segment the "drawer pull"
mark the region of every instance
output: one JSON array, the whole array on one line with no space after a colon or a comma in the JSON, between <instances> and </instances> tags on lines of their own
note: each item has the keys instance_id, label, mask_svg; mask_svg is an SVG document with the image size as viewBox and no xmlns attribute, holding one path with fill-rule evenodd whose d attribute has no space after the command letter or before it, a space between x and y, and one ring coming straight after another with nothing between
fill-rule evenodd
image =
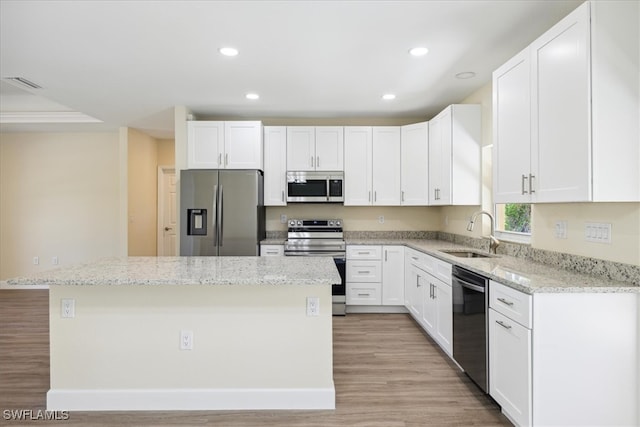
<instances>
[{"instance_id":1,"label":"drawer pull","mask_svg":"<svg viewBox=\"0 0 640 427\"><path fill-rule=\"evenodd\" d=\"M503 298L497 298L497 300L509 306L513 306L515 304L512 302L508 301Z\"/></svg>"},{"instance_id":2,"label":"drawer pull","mask_svg":"<svg viewBox=\"0 0 640 427\"><path fill-rule=\"evenodd\" d=\"M359 251L358 254L361 255L368 255L371 253L368 251Z\"/></svg>"},{"instance_id":3,"label":"drawer pull","mask_svg":"<svg viewBox=\"0 0 640 427\"><path fill-rule=\"evenodd\" d=\"M498 320L495 322L504 328L506 329L510 329L513 328L509 325L507 325L503 322Z\"/></svg>"},{"instance_id":4,"label":"drawer pull","mask_svg":"<svg viewBox=\"0 0 640 427\"><path fill-rule=\"evenodd\" d=\"M418 260L418 257L411 256L412 259L416 261Z\"/></svg>"},{"instance_id":5,"label":"drawer pull","mask_svg":"<svg viewBox=\"0 0 640 427\"><path fill-rule=\"evenodd\" d=\"M359 271L356 273L361 274L368 274L371 272L369 271Z\"/></svg>"},{"instance_id":6,"label":"drawer pull","mask_svg":"<svg viewBox=\"0 0 640 427\"><path fill-rule=\"evenodd\" d=\"M267 254L278 254L278 251L267 251Z\"/></svg>"},{"instance_id":7,"label":"drawer pull","mask_svg":"<svg viewBox=\"0 0 640 427\"><path fill-rule=\"evenodd\" d=\"M371 295L368 293L358 293L358 296L361 297L367 297Z\"/></svg>"}]
</instances>

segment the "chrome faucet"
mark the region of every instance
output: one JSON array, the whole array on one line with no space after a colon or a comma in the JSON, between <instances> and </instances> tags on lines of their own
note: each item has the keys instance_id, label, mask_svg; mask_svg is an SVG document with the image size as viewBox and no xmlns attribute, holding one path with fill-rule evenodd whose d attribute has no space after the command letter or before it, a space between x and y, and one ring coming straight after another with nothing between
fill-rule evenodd
<instances>
[{"instance_id":1,"label":"chrome faucet","mask_svg":"<svg viewBox=\"0 0 640 427\"><path fill-rule=\"evenodd\" d=\"M494 217L488 212L483 210L474 213L471 218L467 226L467 231L471 232L474 229L475 221L478 215L485 214L490 218L491 222L490 246L489 251L490 253L493 249L493 253L497 253L496 251L498 246L500 245L500 241L494 236L495 231L494 224Z\"/></svg>"}]
</instances>

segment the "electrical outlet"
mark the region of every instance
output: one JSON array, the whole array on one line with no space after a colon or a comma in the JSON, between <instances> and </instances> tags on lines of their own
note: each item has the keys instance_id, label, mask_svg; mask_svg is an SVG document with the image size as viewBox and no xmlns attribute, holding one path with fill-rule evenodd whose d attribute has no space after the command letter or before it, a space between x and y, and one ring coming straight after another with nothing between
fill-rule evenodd
<instances>
[{"instance_id":1,"label":"electrical outlet","mask_svg":"<svg viewBox=\"0 0 640 427\"><path fill-rule=\"evenodd\" d=\"M33 257L33 265L39 265L39 258L40 257L37 256Z\"/></svg>"},{"instance_id":2,"label":"electrical outlet","mask_svg":"<svg viewBox=\"0 0 640 427\"><path fill-rule=\"evenodd\" d=\"M181 330L180 333L180 350L193 350L193 331L187 330Z\"/></svg>"},{"instance_id":3,"label":"electrical outlet","mask_svg":"<svg viewBox=\"0 0 640 427\"><path fill-rule=\"evenodd\" d=\"M57 256L53 256L52 259L52 265L57 265L59 264L59 260Z\"/></svg>"},{"instance_id":4,"label":"electrical outlet","mask_svg":"<svg viewBox=\"0 0 640 427\"><path fill-rule=\"evenodd\" d=\"M385 220L384 215L380 215L378 218L379 223L382 224L386 221Z\"/></svg>"},{"instance_id":5,"label":"electrical outlet","mask_svg":"<svg viewBox=\"0 0 640 427\"><path fill-rule=\"evenodd\" d=\"M75 316L75 300L73 299L61 299L61 317L64 318L74 318Z\"/></svg>"},{"instance_id":6,"label":"electrical outlet","mask_svg":"<svg viewBox=\"0 0 640 427\"><path fill-rule=\"evenodd\" d=\"M281 214L280 216L280 220L281 224L287 224L287 215L285 214Z\"/></svg>"},{"instance_id":7,"label":"electrical outlet","mask_svg":"<svg viewBox=\"0 0 640 427\"><path fill-rule=\"evenodd\" d=\"M307 315L308 316L319 316L319 298L317 297L307 297L306 301L307 305L306 307Z\"/></svg>"},{"instance_id":8,"label":"electrical outlet","mask_svg":"<svg viewBox=\"0 0 640 427\"><path fill-rule=\"evenodd\" d=\"M563 220L561 221L556 221L555 226L555 237L559 239L567 239L567 231L568 225L567 221Z\"/></svg>"}]
</instances>

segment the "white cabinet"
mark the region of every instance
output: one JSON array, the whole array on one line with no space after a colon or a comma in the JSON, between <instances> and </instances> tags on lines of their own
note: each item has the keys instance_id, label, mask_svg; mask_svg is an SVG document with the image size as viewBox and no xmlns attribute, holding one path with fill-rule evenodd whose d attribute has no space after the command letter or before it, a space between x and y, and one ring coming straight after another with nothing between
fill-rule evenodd
<instances>
[{"instance_id":1,"label":"white cabinet","mask_svg":"<svg viewBox=\"0 0 640 427\"><path fill-rule=\"evenodd\" d=\"M192 169L263 169L262 123L257 121L222 122L218 121L190 121L187 125L187 168Z\"/></svg>"},{"instance_id":2,"label":"white cabinet","mask_svg":"<svg viewBox=\"0 0 640 427\"><path fill-rule=\"evenodd\" d=\"M282 126L264 126L264 206L282 206L286 205L286 192L287 188L286 177L287 168L286 161L286 132L286 127Z\"/></svg>"},{"instance_id":3,"label":"white cabinet","mask_svg":"<svg viewBox=\"0 0 640 427\"><path fill-rule=\"evenodd\" d=\"M383 253L382 262L382 305L403 306L404 304L404 246L382 246Z\"/></svg>"},{"instance_id":4,"label":"white cabinet","mask_svg":"<svg viewBox=\"0 0 640 427\"><path fill-rule=\"evenodd\" d=\"M346 305L381 305L382 301L382 267L381 258L382 250L381 246L352 246L347 246L346 279Z\"/></svg>"},{"instance_id":5,"label":"white cabinet","mask_svg":"<svg viewBox=\"0 0 640 427\"><path fill-rule=\"evenodd\" d=\"M281 245L264 244L260 245L260 256L284 256L284 245Z\"/></svg>"},{"instance_id":6,"label":"white cabinet","mask_svg":"<svg viewBox=\"0 0 640 427\"><path fill-rule=\"evenodd\" d=\"M429 190L429 204L434 205L480 205L481 198L481 105L465 104L455 104L448 107L440 113L429 122L429 151L428 155L429 165L428 176Z\"/></svg>"},{"instance_id":7,"label":"white cabinet","mask_svg":"<svg viewBox=\"0 0 640 427\"><path fill-rule=\"evenodd\" d=\"M400 127L345 127L345 146L344 150L345 162L345 205L400 205Z\"/></svg>"},{"instance_id":8,"label":"white cabinet","mask_svg":"<svg viewBox=\"0 0 640 427\"><path fill-rule=\"evenodd\" d=\"M347 305L403 306L404 302L404 246L386 246L348 245L347 250L346 281Z\"/></svg>"},{"instance_id":9,"label":"white cabinet","mask_svg":"<svg viewBox=\"0 0 640 427\"><path fill-rule=\"evenodd\" d=\"M489 290L490 296L488 317L489 357L489 393L501 406L503 411L519 426L531 426L532 388L532 359L531 345L532 334L530 320L532 297L495 282L491 281Z\"/></svg>"},{"instance_id":10,"label":"white cabinet","mask_svg":"<svg viewBox=\"0 0 640 427\"><path fill-rule=\"evenodd\" d=\"M405 249L405 306L423 328L441 347L447 354L452 355L453 334L451 265L428 255L412 249Z\"/></svg>"},{"instance_id":11,"label":"white cabinet","mask_svg":"<svg viewBox=\"0 0 640 427\"><path fill-rule=\"evenodd\" d=\"M429 201L428 172L428 145L429 129L428 122L422 122L401 127L401 205L406 206L427 206Z\"/></svg>"},{"instance_id":12,"label":"white cabinet","mask_svg":"<svg viewBox=\"0 0 640 427\"><path fill-rule=\"evenodd\" d=\"M586 2L537 39L526 49L493 73L494 102L494 201L502 203L521 202L640 201L640 174L637 118L640 114L640 85L637 78L640 61L640 14L638 2L611 1L607 2ZM525 147L530 140L530 148Z\"/></svg>"},{"instance_id":13,"label":"white cabinet","mask_svg":"<svg viewBox=\"0 0 640 427\"><path fill-rule=\"evenodd\" d=\"M287 169L294 171L342 171L344 168L344 140L343 127L337 127L329 126L323 127L301 126L291 126L287 128Z\"/></svg>"}]
</instances>

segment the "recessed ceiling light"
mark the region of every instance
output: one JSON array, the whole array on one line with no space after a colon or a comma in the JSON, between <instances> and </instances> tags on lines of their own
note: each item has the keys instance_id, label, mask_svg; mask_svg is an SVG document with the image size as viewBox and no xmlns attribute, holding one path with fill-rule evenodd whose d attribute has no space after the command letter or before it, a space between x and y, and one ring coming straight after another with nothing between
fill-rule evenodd
<instances>
[{"instance_id":1,"label":"recessed ceiling light","mask_svg":"<svg viewBox=\"0 0 640 427\"><path fill-rule=\"evenodd\" d=\"M476 73L474 72L466 71L468 72L461 72L455 75L456 78L461 79L469 79L475 77Z\"/></svg>"},{"instance_id":2,"label":"recessed ceiling light","mask_svg":"<svg viewBox=\"0 0 640 427\"><path fill-rule=\"evenodd\" d=\"M220 48L219 51L222 55L227 56L237 56L239 52L238 50L232 47L222 47L224 48Z\"/></svg>"},{"instance_id":3,"label":"recessed ceiling light","mask_svg":"<svg viewBox=\"0 0 640 427\"><path fill-rule=\"evenodd\" d=\"M252 100L256 100L260 98L258 93L247 93L246 96L247 99Z\"/></svg>"},{"instance_id":4,"label":"recessed ceiling light","mask_svg":"<svg viewBox=\"0 0 640 427\"><path fill-rule=\"evenodd\" d=\"M417 56L415 57L427 55L426 54L428 53L428 48L424 47L415 47L411 49L410 48L409 53L413 56Z\"/></svg>"},{"instance_id":5,"label":"recessed ceiling light","mask_svg":"<svg viewBox=\"0 0 640 427\"><path fill-rule=\"evenodd\" d=\"M397 97L396 96L395 94L387 93L389 94L384 94L382 97L383 100L393 100Z\"/></svg>"}]
</instances>

